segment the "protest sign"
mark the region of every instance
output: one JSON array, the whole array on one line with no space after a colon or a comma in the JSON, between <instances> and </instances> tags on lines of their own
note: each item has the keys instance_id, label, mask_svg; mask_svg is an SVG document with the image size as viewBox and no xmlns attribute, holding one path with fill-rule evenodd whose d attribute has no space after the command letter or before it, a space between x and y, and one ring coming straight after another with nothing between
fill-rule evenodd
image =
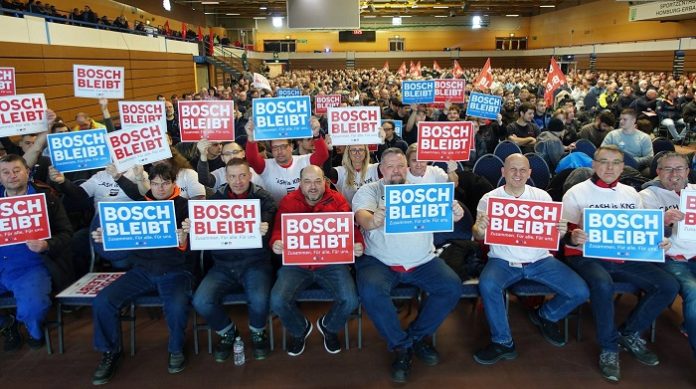
<instances>
[{"instance_id":1,"label":"protest sign","mask_svg":"<svg viewBox=\"0 0 696 389\"><path fill-rule=\"evenodd\" d=\"M86 274L76 281L71 285L56 295L56 298L94 298L99 292L122 276L126 272L93 272Z\"/></svg>"},{"instance_id":2,"label":"protest sign","mask_svg":"<svg viewBox=\"0 0 696 389\"><path fill-rule=\"evenodd\" d=\"M206 139L210 141L235 141L234 118L234 101L228 100L184 101L179 100L178 105L180 134L182 142L197 142L202 139Z\"/></svg>"},{"instance_id":3,"label":"protest sign","mask_svg":"<svg viewBox=\"0 0 696 389\"><path fill-rule=\"evenodd\" d=\"M463 121L459 122L418 122L418 141L417 160L422 161L465 161L469 160L472 146L473 130L473 123Z\"/></svg>"},{"instance_id":4,"label":"protest sign","mask_svg":"<svg viewBox=\"0 0 696 389\"><path fill-rule=\"evenodd\" d=\"M44 193L19 196L3 197L0 198L0 246L12 245L26 242L30 240L51 239L51 232L47 209L46 197Z\"/></svg>"},{"instance_id":5,"label":"protest sign","mask_svg":"<svg viewBox=\"0 0 696 389\"><path fill-rule=\"evenodd\" d=\"M678 223L677 232L679 239L690 241L696 241L696 190L690 189L681 190L679 210L684 213L684 219Z\"/></svg>"},{"instance_id":6,"label":"protest sign","mask_svg":"<svg viewBox=\"0 0 696 389\"><path fill-rule=\"evenodd\" d=\"M466 81L463 79L436 79L434 86L434 98L433 102L441 102L464 103L465 99L465 91Z\"/></svg>"},{"instance_id":7,"label":"protest sign","mask_svg":"<svg viewBox=\"0 0 696 389\"><path fill-rule=\"evenodd\" d=\"M106 140L107 134L107 129L83 130L82 131L48 134L47 139L49 153L52 164L56 169L62 173L102 168L111 163L111 158Z\"/></svg>"},{"instance_id":8,"label":"protest sign","mask_svg":"<svg viewBox=\"0 0 696 389\"><path fill-rule=\"evenodd\" d=\"M307 213L281 214L283 250L283 265L321 265L354 263L353 243L354 235L353 213L349 212L333 212L331 213Z\"/></svg>"},{"instance_id":9,"label":"protest sign","mask_svg":"<svg viewBox=\"0 0 696 389\"><path fill-rule=\"evenodd\" d=\"M166 130L166 112L164 102L160 101L134 102L130 101L119 101L118 104L119 108L120 122L122 128L126 128L137 127L153 123L157 123Z\"/></svg>"},{"instance_id":10,"label":"protest sign","mask_svg":"<svg viewBox=\"0 0 696 389\"><path fill-rule=\"evenodd\" d=\"M105 251L136 249L147 249L177 247L179 243L176 231L178 226L176 219L174 204L172 200L158 201L100 202L98 204L103 241L103 246Z\"/></svg>"},{"instance_id":11,"label":"protest sign","mask_svg":"<svg viewBox=\"0 0 696 389\"><path fill-rule=\"evenodd\" d=\"M586 257L632 261L657 262L664 262L664 251L659 247L664 235L663 215L664 211L660 210L630 209L612 209L584 208L583 229L587 235L587 240L583 246L583 255Z\"/></svg>"},{"instance_id":12,"label":"protest sign","mask_svg":"<svg viewBox=\"0 0 696 389\"><path fill-rule=\"evenodd\" d=\"M293 97L255 98L252 103L253 109L254 131L254 138L258 141L262 140L285 139L308 138L312 138L312 131L310 122L311 112L311 102L309 96Z\"/></svg>"},{"instance_id":13,"label":"protest sign","mask_svg":"<svg viewBox=\"0 0 696 389\"><path fill-rule=\"evenodd\" d=\"M502 97L500 96L490 95L476 92L472 92L468 101L466 113L467 116L478 117L493 120L497 120L497 116L501 109L502 105Z\"/></svg>"},{"instance_id":14,"label":"protest sign","mask_svg":"<svg viewBox=\"0 0 696 389\"><path fill-rule=\"evenodd\" d=\"M315 114L323 114L327 113L329 107L339 107L341 103L341 95L335 94L333 95L315 95Z\"/></svg>"},{"instance_id":15,"label":"protest sign","mask_svg":"<svg viewBox=\"0 0 696 389\"><path fill-rule=\"evenodd\" d=\"M229 249L260 248L263 246L262 237L260 232L261 216L260 199L248 199L246 200L192 200L188 201L189 208L190 226L189 239L192 250Z\"/></svg>"},{"instance_id":16,"label":"protest sign","mask_svg":"<svg viewBox=\"0 0 696 389\"><path fill-rule=\"evenodd\" d=\"M125 128L121 130L109 133L107 137L109 149L115 165L119 172L124 172L136 165L143 165L172 157L171 150L167 140L166 127L163 127L159 124L155 123L136 127Z\"/></svg>"},{"instance_id":17,"label":"protest sign","mask_svg":"<svg viewBox=\"0 0 696 389\"><path fill-rule=\"evenodd\" d=\"M381 116L379 107L331 107L328 111L328 131L331 136L332 144L337 145L372 144L381 143L380 135Z\"/></svg>"},{"instance_id":18,"label":"protest sign","mask_svg":"<svg viewBox=\"0 0 696 389\"><path fill-rule=\"evenodd\" d=\"M0 137L7 137L17 135L22 135L40 132L47 131L48 122L46 115L47 105L43 94L26 94L22 95L0 96Z\"/></svg>"},{"instance_id":19,"label":"protest sign","mask_svg":"<svg viewBox=\"0 0 696 389\"><path fill-rule=\"evenodd\" d=\"M402 95L402 104L416 104L431 103L435 101L435 80L414 81L410 80L402 81L401 89Z\"/></svg>"},{"instance_id":20,"label":"protest sign","mask_svg":"<svg viewBox=\"0 0 696 389\"><path fill-rule=\"evenodd\" d=\"M411 184L385 185L385 205L386 209L385 228L385 234L447 232L453 231L453 217L452 210L454 191L454 184L450 183L426 184Z\"/></svg>"},{"instance_id":21,"label":"protest sign","mask_svg":"<svg viewBox=\"0 0 696 389\"><path fill-rule=\"evenodd\" d=\"M73 64L73 73L74 97L101 98L105 98L124 99L125 72L123 67L92 66L88 65Z\"/></svg>"},{"instance_id":22,"label":"protest sign","mask_svg":"<svg viewBox=\"0 0 696 389\"><path fill-rule=\"evenodd\" d=\"M277 91L276 96L279 97L284 97L301 96L301 90L296 88L278 88Z\"/></svg>"},{"instance_id":23,"label":"protest sign","mask_svg":"<svg viewBox=\"0 0 696 389\"><path fill-rule=\"evenodd\" d=\"M8 96L16 94L16 86L15 69L12 67L0 67L0 96Z\"/></svg>"},{"instance_id":24,"label":"protest sign","mask_svg":"<svg viewBox=\"0 0 696 389\"><path fill-rule=\"evenodd\" d=\"M485 234L485 243L498 245L557 250L559 242L559 234L557 226L561 219L562 211L562 203L558 202L524 200L507 198L489 197L488 202L487 213L489 220L489 224Z\"/></svg>"}]
</instances>

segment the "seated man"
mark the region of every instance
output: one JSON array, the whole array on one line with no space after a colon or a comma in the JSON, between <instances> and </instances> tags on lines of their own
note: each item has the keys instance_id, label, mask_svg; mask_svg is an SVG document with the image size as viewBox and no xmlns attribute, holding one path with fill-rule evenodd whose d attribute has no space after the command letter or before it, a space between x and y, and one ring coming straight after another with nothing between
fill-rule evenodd
<instances>
[{"instance_id":1,"label":"seated man","mask_svg":"<svg viewBox=\"0 0 696 389\"><path fill-rule=\"evenodd\" d=\"M436 330L459 301L462 289L460 279L445 262L434 254L433 233L387 235L384 231L385 211L384 199L385 185L405 184L408 170L407 159L399 148L389 148L383 152L380 164L381 180L361 186L353 198L353 208L357 222L363 233L366 244L365 255L356 261L357 285L365 309L381 335L386 339L389 350L396 352L391 375L392 380L401 383L406 382L411 369L413 353L431 367L439 363L439 354L427 340ZM403 330L391 297L391 290L401 283L416 286L428 294L415 321L410 324L407 330ZM456 200L453 205L453 218L456 223L463 217L464 211Z\"/></svg>"},{"instance_id":2,"label":"seated man","mask_svg":"<svg viewBox=\"0 0 696 389\"><path fill-rule=\"evenodd\" d=\"M637 116L635 111L631 109L626 109L621 112L619 124L620 128L612 131L608 133L602 142L602 146L609 145L616 145L623 153L627 153L634 157L638 165L638 171L650 167L654 153L650 136L639 130L636 125Z\"/></svg>"},{"instance_id":3,"label":"seated man","mask_svg":"<svg viewBox=\"0 0 696 389\"><path fill-rule=\"evenodd\" d=\"M354 282L348 265L335 264L318 266L284 265L279 269L276 282L271 292L271 308L279 317L281 321L292 337L286 352L291 356L298 356L304 351L306 339L312 331L313 326L299 310L295 301L297 294L314 283L327 290L333 294L334 303L328 313L317 320L316 324L324 339L324 346L327 352L334 354L342 350L337 334L344 326L350 315L358 307L358 299ZM273 252L279 255L283 253L282 228L282 214L295 213L350 212L350 206L340 193L330 188L324 177L323 171L319 166L310 165L301 170L300 187L286 196L280 201L271 238ZM357 230L354 239L354 254L361 257L363 251L362 236Z\"/></svg>"},{"instance_id":4,"label":"seated man","mask_svg":"<svg viewBox=\"0 0 696 389\"><path fill-rule=\"evenodd\" d=\"M600 348L599 367L603 377L612 382L620 381L619 345L634 355L639 362L651 366L659 364L658 357L648 349L640 335L674 299L678 291L678 285L675 279L654 264L643 262L608 260L583 257L582 245L587 241L587 235L583 229L583 209L590 208L633 209L642 208L641 198L633 188L617 182L623 169L623 153L616 145L604 145L596 150L592 164L594 174L591 178L572 187L563 197L563 217L569 224L565 239L565 255L570 265L589 285L591 304ZM617 329L614 322L614 281L630 282L645 292L630 317ZM670 242L665 240L659 245L664 249L669 248Z\"/></svg>"},{"instance_id":5,"label":"seated man","mask_svg":"<svg viewBox=\"0 0 696 389\"><path fill-rule=\"evenodd\" d=\"M221 303L221 299L237 287L242 286L246 295L249 311L249 327L251 332L254 359L265 359L269 352L269 343L265 328L269 310L269 301L273 275L272 265L267 240L264 239L264 247L252 249L222 250L212 250L211 254L215 264L205 276L193 297L193 307L221 337L214 355L216 362L223 362L231 356L234 340L239 334L235 325L230 319ZM227 184L214 194L210 199L259 199L261 208L261 233L265 236L273 219L277 206L270 193L251 182L252 173L247 161L235 157L227 162ZM182 225L184 232L189 233L190 225L188 218Z\"/></svg>"},{"instance_id":6,"label":"seated man","mask_svg":"<svg viewBox=\"0 0 696 389\"><path fill-rule=\"evenodd\" d=\"M95 298L93 304L94 343L97 350L103 353L102 359L93 375L92 382L95 386L109 382L113 375L122 352L121 348L120 311L137 297L157 291L163 302L165 319L169 330L168 350L169 354L168 371L172 374L182 371L185 365L184 344L194 278L186 262L187 237L179 227L178 231L180 246L176 248L146 249L129 251L128 261L133 267L117 280L102 290ZM176 177L171 167L166 164L153 165L150 174L150 185L152 189L145 195L146 201L163 200L174 200L177 227L186 219L188 212L188 201L180 196L180 189L175 183ZM101 227L92 233L93 240L97 243L103 243Z\"/></svg>"},{"instance_id":7,"label":"seated man","mask_svg":"<svg viewBox=\"0 0 696 389\"><path fill-rule=\"evenodd\" d=\"M683 301L682 305L684 321L684 326L692 351L696 357L696 244L692 241L688 241L676 234L677 222L683 221L685 216L684 211L679 209L680 203L680 192L685 189L696 190L696 185L687 182L690 171L688 161L684 156L674 152L667 152L658 161L657 169L658 177L654 180L649 182L645 188L639 193L646 209L661 209L665 211L664 222L667 229L671 232L670 239L672 245L666 253L665 263L661 264L662 268L673 275L680 284Z\"/></svg>"},{"instance_id":8,"label":"seated man","mask_svg":"<svg viewBox=\"0 0 696 389\"><path fill-rule=\"evenodd\" d=\"M228 142L223 144L220 157L225 166L211 171L207 160L208 150L209 147L214 147L210 141L203 139L196 144L199 151L199 159L196 166L196 170L198 174L198 181L203 185L212 189L216 192L220 191L223 187L227 185L226 175L227 163L231 160L236 158L245 159L246 155L244 150L240 145L235 142ZM262 180L254 170L250 168L251 182L257 185L261 186Z\"/></svg>"},{"instance_id":9,"label":"seated man","mask_svg":"<svg viewBox=\"0 0 696 389\"><path fill-rule=\"evenodd\" d=\"M545 302L540 308L530 312L529 316L534 324L539 327L544 338L554 346L561 347L566 343L558 328L557 321L562 319L576 307L588 299L589 292L585 283L579 276L563 263L551 256L548 250L533 248L504 246L491 244L489 258L479 280L479 288L491 333L491 344L474 354L475 361L482 364L492 364L502 359L514 359L517 355L511 334L503 296L507 287L523 279L527 279L541 283L557 292L554 298ZM523 154L512 154L506 158L502 171L506 184L487 193L479 202L477 209L477 220L472 229L476 240L483 240L490 220L487 214L488 201L491 196L503 198L543 201L551 201L550 195L543 190L526 185L531 173L528 159ZM567 228L565 221L558 224L559 236L564 236Z\"/></svg>"},{"instance_id":10,"label":"seated man","mask_svg":"<svg viewBox=\"0 0 696 389\"><path fill-rule=\"evenodd\" d=\"M606 110L601 112L595 117L594 122L587 124L581 128L578 136L582 139L587 139L593 143L595 147L599 147L608 133L613 130L615 123L615 116L609 111Z\"/></svg>"},{"instance_id":11,"label":"seated man","mask_svg":"<svg viewBox=\"0 0 696 389\"><path fill-rule=\"evenodd\" d=\"M18 350L21 346L22 339L18 329L18 321L25 323L29 336L27 342L30 347L35 349L44 346L43 323L51 304L52 277L56 288L61 289L72 281L72 265L70 249L70 241L73 230L61 202L48 191L38 188L29 182L29 168L23 158L15 154L9 154L0 158L0 183L4 188L0 196L11 197L41 193L46 193L47 210L52 238L44 240L31 240L24 243L4 246L0 247L0 295L9 291L14 295L17 307L17 317L0 314L0 333L5 336L4 351Z\"/></svg>"},{"instance_id":12,"label":"seated man","mask_svg":"<svg viewBox=\"0 0 696 389\"><path fill-rule=\"evenodd\" d=\"M524 153L529 152L534 152L534 147L536 143L536 139L541 131L533 121L535 109L533 105L529 103L521 103L517 110L517 120L507 125L508 140L512 141L520 147Z\"/></svg>"}]
</instances>

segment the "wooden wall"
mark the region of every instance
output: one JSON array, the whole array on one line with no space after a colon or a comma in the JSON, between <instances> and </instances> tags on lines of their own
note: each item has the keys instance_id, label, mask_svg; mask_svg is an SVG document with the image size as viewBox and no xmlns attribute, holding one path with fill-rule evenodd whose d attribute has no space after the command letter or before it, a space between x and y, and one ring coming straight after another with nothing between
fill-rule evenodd
<instances>
[{"instance_id":1,"label":"wooden wall","mask_svg":"<svg viewBox=\"0 0 696 389\"><path fill-rule=\"evenodd\" d=\"M689 72L696 72L696 50L687 50L685 52L684 71Z\"/></svg>"},{"instance_id":2,"label":"wooden wall","mask_svg":"<svg viewBox=\"0 0 696 389\"><path fill-rule=\"evenodd\" d=\"M653 52L629 53L603 53L597 54L597 59L595 68L598 70L622 70L645 71L660 71L671 72L673 65L674 51L655 51Z\"/></svg>"},{"instance_id":3,"label":"wooden wall","mask_svg":"<svg viewBox=\"0 0 696 389\"><path fill-rule=\"evenodd\" d=\"M17 76L17 94L44 93L49 106L71 126L77 112L86 112L99 121L102 116L96 99L79 98L73 97L73 64L80 64L110 66L121 66L125 68L125 100L154 100L159 93L169 98L171 94L180 94L195 91L195 68L191 55L119 50L42 45L21 44L0 42L0 64L15 67ZM110 102L109 107L113 117L119 116L116 100Z\"/></svg>"}]
</instances>

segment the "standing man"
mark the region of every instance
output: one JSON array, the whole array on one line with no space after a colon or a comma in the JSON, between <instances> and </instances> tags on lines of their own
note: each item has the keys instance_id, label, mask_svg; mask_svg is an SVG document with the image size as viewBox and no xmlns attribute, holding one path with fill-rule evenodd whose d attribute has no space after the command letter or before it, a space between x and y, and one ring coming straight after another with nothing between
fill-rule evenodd
<instances>
[{"instance_id":1,"label":"standing man","mask_svg":"<svg viewBox=\"0 0 696 389\"><path fill-rule=\"evenodd\" d=\"M479 280L479 287L487 320L491 331L491 342L487 347L474 354L475 361L481 364L493 364L502 359L514 359L517 355L511 334L505 304L503 297L507 287L521 280L528 279L548 286L556 293L554 298L545 302L541 307L529 312L530 319L540 330L544 338L551 344L557 347L565 346L565 340L556 323L589 298L589 292L584 281L566 265L552 256L547 249L507 246L491 244L489 258ZM475 239L483 240L490 221L487 214L489 197L494 197L535 201L551 201L551 196L545 191L525 184L532 173L528 160L523 154L512 154L506 158L502 173L506 181L505 185L485 194L477 205L477 219L472 229ZM559 237L564 236L567 228L566 222L562 221L558 225Z\"/></svg>"},{"instance_id":2,"label":"standing man","mask_svg":"<svg viewBox=\"0 0 696 389\"><path fill-rule=\"evenodd\" d=\"M394 382L405 383L410 373L413 353L431 367L440 362L439 352L427 341L457 304L461 294L461 280L445 262L434 254L433 233L386 235L384 231L385 211L384 199L385 185L398 185L406 183L408 167L404 153L399 148L389 148L383 152L380 167L383 179L362 186L353 197L353 209L357 223L361 227L366 243L365 255L356 261L358 291L366 310L381 336L386 339L389 350L395 353L391 376ZM404 331L390 296L392 289L400 283L414 285L428 294L415 321ZM453 206L454 222L458 221L465 215L462 208L456 200Z\"/></svg>"}]
</instances>

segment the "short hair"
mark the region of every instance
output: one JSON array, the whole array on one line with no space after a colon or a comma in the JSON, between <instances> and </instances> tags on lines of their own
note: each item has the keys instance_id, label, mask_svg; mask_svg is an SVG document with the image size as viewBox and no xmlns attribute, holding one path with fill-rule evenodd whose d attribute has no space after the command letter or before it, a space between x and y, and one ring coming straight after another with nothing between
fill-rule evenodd
<instances>
[{"instance_id":1,"label":"short hair","mask_svg":"<svg viewBox=\"0 0 696 389\"><path fill-rule=\"evenodd\" d=\"M246 166L247 168L251 168L247 160L242 158L232 158L227 162L226 167L239 166Z\"/></svg>"},{"instance_id":2,"label":"short hair","mask_svg":"<svg viewBox=\"0 0 696 389\"><path fill-rule=\"evenodd\" d=\"M384 150L381 155L380 161L383 161L385 157L391 154L396 154L401 155L405 157L404 151L397 147L391 147Z\"/></svg>"},{"instance_id":3,"label":"short hair","mask_svg":"<svg viewBox=\"0 0 696 389\"><path fill-rule=\"evenodd\" d=\"M64 127L69 129L69 128L65 123L61 122L56 122L51 126L50 133L55 133L57 129L62 128Z\"/></svg>"},{"instance_id":4,"label":"short hair","mask_svg":"<svg viewBox=\"0 0 696 389\"><path fill-rule=\"evenodd\" d=\"M530 110L535 110L535 106L530 103L526 102L525 102L521 104L520 105L517 110L518 115L521 114L523 114Z\"/></svg>"},{"instance_id":5,"label":"short hair","mask_svg":"<svg viewBox=\"0 0 696 389\"><path fill-rule=\"evenodd\" d=\"M676 158L682 160L688 168L689 166L689 162L688 158L684 155L673 151L666 151L657 161L657 167L660 168L664 160L672 158Z\"/></svg>"},{"instance_id":6,"label":"short hair","mask_svg":"<svg viewBox=\"0 0 696 389\"><path fill-rule=\"evenodd\" d=\"M653 127L652 123L649 119L643 118L636 121L636 125L637 129L649 135L652 133Z\"/></svg>"},{"instance_id":7,"label":"short hair","mask_svg":"<svg viewBox=\"0 0 696 389\"><path fill-rule=\"evenodd\" d=\"M601 112L600 113L597 117L599 119L600 123L603 123L613 128L616 124L616 120L614 115L611 111L607 110L605 110Z\"/></svg>"},{"instance_id":8,"label":"short hair","mask_svg":"<svg viewBox=\"0 0 696 389\"><path fill-rule=\"evenodd\" d=\"M156 164L152 166L149 172L149 177L151 181L154 177L159 177L163 180L169 180L173 182L176 181L176 175L175 170L170 164L164 163Z\"/></svg>"},{"instance_id":9,"label":"short hair","mask_svg":"<svg viewBox=\"0 0 696 389\"><path fill-rule=\"evenodd\" d=\"M637 117L637 113L634 109L630 108L626 108L621 111L621 115L627 115L632 116L635 120Z\"/></svg>"},{"instance_id":10,"label":"short hair","mask_svg":"<svg viewBox=\"0 0 696 389\"><path fill-rule=\"evenodd\" d=\"M605 144L607 145L602 145L598 147L593 156L593 159L596 160L600 152L604 150L613 152L618 153L621 155L623 161L624 157L624 153L617 145L611 144Z\"/></svg>"},{"instance_id":11,"label":"short hair","mask_svg":"<svg viewBox=\"0 0 696 389\"><path fill-rule=\"evenodd\" d=\"M25 168L29 169L29 167L26 161L23 157L16 154L8 154L0 158L0 163L10 163L20 161Z\"/></svg>"}]
</instances>

